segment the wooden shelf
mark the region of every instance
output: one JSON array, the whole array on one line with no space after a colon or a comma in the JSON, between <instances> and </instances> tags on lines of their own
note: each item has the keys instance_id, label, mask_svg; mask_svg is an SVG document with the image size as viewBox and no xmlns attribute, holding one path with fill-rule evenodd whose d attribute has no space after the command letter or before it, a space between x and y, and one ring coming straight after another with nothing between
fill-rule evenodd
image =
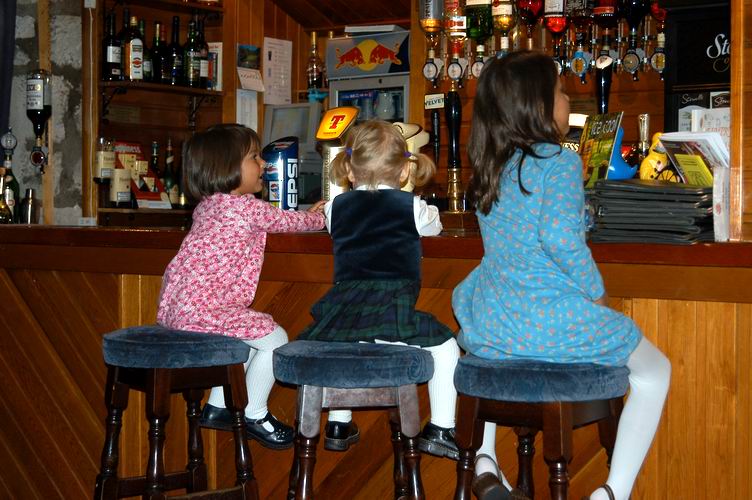
<instances>
[{"instance_id":1,"label":"wooden shelf","mask_svg":"<svg viewBox=\"0 0 752 500\"><path fill-rule=\"evenodd\" d=\"M195 88L184 86L176 86L163 84L133 81L117 81L113 82L107 81L99 81L100 88L108 88L130 90L134 90L175 94L195 96L220 97L224 95L224 91L218 91Z\"/></svg>"},{"instance_id":2,"label":"wooden shelf","mask_svg":"<svg viewBox=\"0 0 752 500\"><path fill-rule=\"evenodd\" d=\"M130 5L141 5L154 8L165 8L166 10L190 13L195 10L209 12L224 13L224 8L221 2L214 2L214 4L209 4L193 0L129 0L126 2Z\"/></svg>"}]
</instances>

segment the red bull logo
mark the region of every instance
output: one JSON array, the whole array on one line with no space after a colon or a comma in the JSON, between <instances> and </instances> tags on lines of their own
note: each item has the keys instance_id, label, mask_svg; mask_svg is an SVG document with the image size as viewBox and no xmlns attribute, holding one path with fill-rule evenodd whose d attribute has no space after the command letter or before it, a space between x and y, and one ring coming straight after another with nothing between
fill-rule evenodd
<instances>
[{"instance_id":1,"label":"red bull logo","mask_svg":"<svg viewBox=\"0 0 752 500\"><path fill-rule=\"evenodd\" d=\"M367 39L362 41L355 46L343 52L339 48L335 48L336 60L335 70L346 66L356 68L365 71L370 71L385 63L391 64L402 65L402 60L397 56L401 43L395 43L392 49L372 39Z\"/></svg>"}]
</instances>

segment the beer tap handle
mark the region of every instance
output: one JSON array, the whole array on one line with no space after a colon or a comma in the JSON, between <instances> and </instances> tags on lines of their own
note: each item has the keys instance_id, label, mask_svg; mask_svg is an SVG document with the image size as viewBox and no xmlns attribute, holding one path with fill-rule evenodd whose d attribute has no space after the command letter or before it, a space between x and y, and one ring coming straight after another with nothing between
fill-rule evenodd
<instances>
[{"instance_id":1,"label":"beer tap handle","mask_svg":"<svg viewBox=\"0 0 752 500\"><path fill-rule=\"evenodd\" d=\"M460 146L459 135L461 120L461 104L459 95L456 91L452 90L447 93L445 107L448 135L448 164L449 168L460 168Z\"/></svg>"},{"instance_id":2,"label":"beer tap handle","mask_svg":"<svg viewBox=\"0 0 752 500\"><path fill-rule=\"evenodd\" d=\"M433 144L434 160L436 165L438 165L440 160L440 116L439 109L431 109L431 122L433 138Z\"/></svg>"}]
</instances>

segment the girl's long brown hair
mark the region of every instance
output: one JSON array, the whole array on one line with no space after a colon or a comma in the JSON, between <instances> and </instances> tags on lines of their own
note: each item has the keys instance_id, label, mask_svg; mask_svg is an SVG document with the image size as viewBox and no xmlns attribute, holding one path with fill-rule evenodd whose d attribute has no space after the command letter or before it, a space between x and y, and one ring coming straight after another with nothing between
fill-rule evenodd
<instances>
[{"instance_id":1,"label":"girl's long brown hair","mask_svg":"<svg viewBox=\"0 0 752 500\"><path fill-rule=\"evenodd\" d=\"M500 59L494 59L486 65L478 81L468 145L468 155L473 171L468 190L470 200L482 214L487 215L498 200L500 177L509 166L509 161L518 149L522 152L516 167L520 190L529 195L522 183L521 172L522 163L527 155L539 158L532 146L537 143L559 144L561 137L554 121L554 105L557 76L555 65L551 57L536 51L520 51L511 53Z\"/></svg>"}]
</instances>

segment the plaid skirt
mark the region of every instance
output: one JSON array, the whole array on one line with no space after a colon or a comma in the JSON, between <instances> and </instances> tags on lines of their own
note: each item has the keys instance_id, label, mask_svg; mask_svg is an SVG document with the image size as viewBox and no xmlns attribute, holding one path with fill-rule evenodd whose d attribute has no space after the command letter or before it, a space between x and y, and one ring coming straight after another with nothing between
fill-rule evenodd
<instances>
[{"instance_id":1,"label":"plaid skirt","mask_svg":"<svg viewBox=\"0 0 752 500\"><path fill-rule=\"evenodd\" d=\"M412 280L353 280L336 283L310 310L314 320L297 338L303 340L336 341L344 342L373 341L403 342L409 345L424 347L439 345L453 337L453 332L429 313L416 311L415 307L420 289L420 283Z\"/></svg>"}]
</instances>

